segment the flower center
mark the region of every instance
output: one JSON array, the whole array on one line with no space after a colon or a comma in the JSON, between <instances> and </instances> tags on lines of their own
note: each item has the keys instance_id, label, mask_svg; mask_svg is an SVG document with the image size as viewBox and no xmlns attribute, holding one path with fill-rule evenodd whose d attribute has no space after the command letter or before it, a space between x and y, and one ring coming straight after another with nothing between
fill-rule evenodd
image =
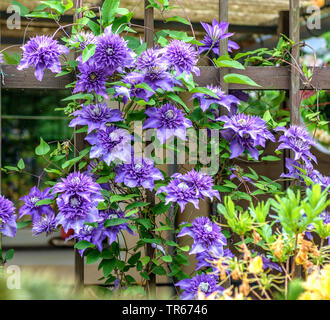
<instances>
[{"instance_id":1,"label":"flower center","mask_svg":"<svg viewBox=\"0 0 330 320\"><path fill-rule=\"evenodd\" d=\"M209 288L209 284L206 282L201 282L198 287L200 291L201 290L203 292L207 292Z\"/></svg>"},{"instance_id":2,"label":"flower center","mask_svg":"<svg viewBox=\"0 0 330 320\"><path fill-rule=\"evenodd\" d=\"M183 182L181 182L178 186L179 189L183 190L187 190L189 188L187 184Z\"/></svg>"},{"instance_id":3,"label":"flower center","mask_svg":"<svg viewBox=\"0 0 330 320\"><path fill-rule=\"evenodd\" d=\"M173 119L175 116L175 114L173 110L168 110L168 112L167 110L165 114L167 118L168 119Z\"/></svg>"},{"instance_id":4,"label":"flower center","mask_svg":"<svg viewBox=\"0 0 330 320\"><path fill-rule=\"evenodd\" d=\"M116 214L110 214L107 219L114 219L118 218L118 215Z\"/></svg>"},{"instance_id":5,"label":"flower center","mask_svg":"<svg viewBox=\"0 0 330 320\"><path fill-rule=\"evenodd\" d=\"M212 225L211 225L208 223L204 225L204 227L207 232L211 232L213 230Z\"/></svg>"},{"instance_id":6,"label":"flower center","mask_svg":"<svg viewBox=\"0 0 330 320\"><path fill-rule=\"evenodd\" d=\"M39 200L39 198L35 196L30 199L30 200L32 204L34 204L38 202Z\"/></svg>"},{"instance_id":7,"label":"flower center","mask_svg":"<svg viewBox=\"0 0 330 320\"><path fill-rule=\"evenodd\" d=\"M94 72L90 73L89 76L90 80L95 81L98 77L96 73Z\"/></svg>"},{"instance_id":8,"label":"flower center","mask_svg":"<svg viewBox=\"0 0 330 320\"><path fill-rule=\"evenodd\" d=\"M73 197L70 199L70 203L71 207L75 208L79 206L80 205L80 201L77 197Z\"/></svg>"},{"instance_id":9,"label":"flower center","mask_svg":"<svg viewBox=\"0 0 330 320\"><path fill-rule=\"evenodd\" d=\"M142 164L140 163L137 163L137 165L136 163L134 167L136 167L134 168L138 170L142 168Z\"/></svg>"},{"instance_id":10,"label":"flower center","mask_svg":"<svg viewBox=\"0 0 330 320\"><path fill-rule=\"evenodd\" d=\"M246 125L246 120L244 119L240 119L236 122L238 122L238 124L242 125Z\"/></svg>"},{"instance_id":11,"label":"flower center","mask_svg":"<svg viewBox=\"0 0 330 320\"><path fill-rule=\"evenodd\" d=\"M108 47L106 50L106 51L108 55L112 55L114 53L114 49L112 47Z\"/></svg>"},{"instance_id":12,"label":"flower center","mask_svg":"<svg viewBox=\"0 0 330 320\"><path fill-rule=\"evenodd\" d=\"M119 141L120 139L119 134L116 132L114 131L109 134L109 138L113 141Z\"/></svg>"}]
</instances>

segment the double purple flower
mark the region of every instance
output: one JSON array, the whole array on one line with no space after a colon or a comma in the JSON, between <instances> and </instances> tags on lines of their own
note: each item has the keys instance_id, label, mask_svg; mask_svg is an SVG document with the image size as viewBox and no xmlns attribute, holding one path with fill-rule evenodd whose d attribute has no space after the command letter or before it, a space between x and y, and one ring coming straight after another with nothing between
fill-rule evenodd
<instances>
[{"instance_id":1,"label":"double purple flower","mask_svg":"<svg viewBox=\"0 0 330 320\"><path fill-rule=\"evenodd\" d=\"M0 195L0 233L1 233L6 236L10 237L14 237L16 236L17 226L16 221L17 215L16 217L15 210L16 210L12 202L4 197L4 196Z\"/></svg>"},{"instance_id":2,"label":"double purple flower","mask_svg":"<svg viewBox=\"0 0 330 320\"><path fill-rule=\"evenodd\" d=\"M101 187L96 183L93 180L89 175L78 172L70 174L55 185L51 194L59 194L56 200L59 211L59 213L56 217L56 226L61 225L66 233L70 228L77 232L84 227L84 222L94 223L100 220L97 207L99 202L103 201L101 194Z\"/></svg>"},{"instance_id":3,"label":"double purple flower","mask_svg":"<svg viewBox=\"0 0 330 320\"><path fill-rule=\"evenodd\" d=\"M138 159L133 159L132 163L124 164L117 165L116 169L116 173L115 182L119 183L123 183L127 186L131 188L141 186L152 191L154 187L154 180L163 180L164 178L160 170L154 167L154 163L151 159L143 158Z\"/></svg>"},{"instance_id":4,"label":"double purple flower","mask_svg":"<svg viewBox=\"0 0 330 320\"><path fill-rule=\"evenodd\" d=\"M157 137L163 145L167 139L173 136L176 136L183 140L186 140L186 129L193 126L189 119L185 118L183 112L170 103L166 103L159 108L148 108L145 112L149 118L144 122L143 129L153 128L157 129Z\"/></svg>"},{"instance_id":5,"label":"double purple flower","mask_svg":"<svg viewBox=\"0 0 330 320\"><path fill-rule=\"evenodd\" d=\"M60 55L69 53L69 49L65 46L61 45L55 40L49 36L42 35L31 38L29 42L25 44L22 48L23 52L23 56L17 69L22 70L32 66L35 68L35 75L38 80L42 81L45 69L50 69L54 73L61 73L61 64L59 60Z\"/></svg>"},{"instance_id":6,"label":"double purple flower","mask_svg":"<svg viewBox=\"0 0 330 320\"><path fill-rule=\"evenodd\" d=\"M117 122L123 120L121 111L118 109L110 109L107 104L97 103L96 105L92 105L82 106L82 109L76 111L71 114L76 117L70 122L69 127L74 127L78 125L87 125L88 127L87 134L96 129L106 130L106 123L111 122Z\"/></svg>"},{"instance_id":7,"label":"double purple flower","mask_svg":"<svg viewBox=\"0 0 330 320\"><path fill-rule=\"evenodd\" d=\"M54 215L54 212L52 208L49 204L43 205L36 205L40 200L53 199L53 197L50 193L50 188L47 188L42 191L40 191L35 185L30 191L28 195L21 197L20 200L25 201L23 205L19 210L19 219L26 215L30 215L33 223L37 222L41 219L43 215Z\"/></svg>"},{"instance_id":8,"label":"double purple flower","mask_svg":"<svg viewBox=\"0 0 330 320\"><path fill-rule=\"evenodd\" d=\"M234 115L230 118L227 116L222 116L217 119L224 122L223 130L221 132L222 137L230 142L230 148L231 152L230 159L235 158L241 155L246 148L250 153L250 154L254 159L258 160L259 156L259 152L256 147L260 145L265 148L265 143L267 139L268 139L274 142L275 140L274 136L267 130L266 122L256 116L252 116L241 113Z\"/></svg>"},{"instance_id":9,"label":"double purple flower","mask_svg":"<svg viewBox=\"0 0 330 320\"><path fill-rule=\"evenodd\" d=\"M131 144L131 135L125 130L111 125L102 130L101 129L96 132L91 133L84 139L92 145L90 152L90 158L99 158L105 162L108 166L113 161L118 161L129 162L131 159L131 153L132 149Z\"/></svg>"},{"instance_id":10,"label":"double purple flower","mask_svg":"<svg viewBox=\"0 0 330 320\"><path fill-rule=\"evenodd\" d=\"M192 226L188 227L188 226L183 227L178 236L179 237L188 235L193 238L194 242L190 251L189 254L196 254L201 253L207 251L215 256L224 256L224 247L227 243L225 236L221 233L221 228L218 224L214 223L207 217L197 217L192 221Z\"/></svg>"},{"instance_id":11,"label":"double purple flower","mask_svg":"<svg viewBox=\"0 0 330 320\"><path fill-rule=\"evenodd\" d=\"M191 279L186 279L182 280L175 284L175 286L179 286L183 291L180 297L181 300L193 300L197 299L198 292L201 292L207 296L215 292L220 292L224 289L218 285L216 276L209 274L201 274L197 275Z\"/></svg>"}]
</instances>

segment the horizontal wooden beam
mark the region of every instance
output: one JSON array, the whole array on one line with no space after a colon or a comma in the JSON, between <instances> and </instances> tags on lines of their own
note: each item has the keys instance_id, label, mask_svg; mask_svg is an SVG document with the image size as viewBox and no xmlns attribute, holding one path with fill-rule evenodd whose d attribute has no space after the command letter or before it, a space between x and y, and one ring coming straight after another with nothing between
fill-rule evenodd
<instances>
[{"instance_id":1,"label":"horizontal wooden beam","mask_svg":"<svg viewBox=\"0 0 330 320\"><path fill-rule=\"evenodd\" d=\"M35 78L33 69L27 69L22 71L18 71L15 66L7 65L2 66L5 76L5 84L2 88L21 89L64 89L67 84L73 81L72 75L68 75L59 77L55 77L55 74L47 70L44 75L44 79L40 82ZM256 67L252 66L247 68L244 70L238 70L229 68L228 73L237 73L248 76L262 87L253 87L240 84L229 84L229 89L241 89L264 90L290 90L290 68L285 66L277 67L268 67L264 66ZM315 67L311 84L318 89L330 90L330 67ZM218 85L219 83L219 70L211 66L207 67L200 67L201 73L199 77L195 77L195 81L201 86L205 86L209 84ZM300 85L300 89L311 89L313 88L302 83Z\"/></svg>"}]
</instances>

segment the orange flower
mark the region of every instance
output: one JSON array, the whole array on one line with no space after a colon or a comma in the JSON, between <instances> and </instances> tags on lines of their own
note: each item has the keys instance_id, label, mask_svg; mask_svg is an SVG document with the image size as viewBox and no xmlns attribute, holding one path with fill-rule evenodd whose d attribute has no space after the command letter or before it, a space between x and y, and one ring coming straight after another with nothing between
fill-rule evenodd
<instances>
[{"instance_id":1,"label":"orange flower","mask_svg":"<svg viewBox=\"0 0 330 320\"><path fill-rule=\"evenodd\" d=\"M271 244L270 248L274 251L274 255L278 258L281 259L284 245L284 243L282 239L282 235L280 235L275 242Z\"/></svg>"},{"instance_id":2,"label":"orange flower","mask_svg":"<svg viewBox=\"0 0 330 320\"><path fill-rule=\"evenodd\" d=\"M320 8L324 6L325 4L325 0L313 0L314 4Z\"/></svg>"}]
</instances>

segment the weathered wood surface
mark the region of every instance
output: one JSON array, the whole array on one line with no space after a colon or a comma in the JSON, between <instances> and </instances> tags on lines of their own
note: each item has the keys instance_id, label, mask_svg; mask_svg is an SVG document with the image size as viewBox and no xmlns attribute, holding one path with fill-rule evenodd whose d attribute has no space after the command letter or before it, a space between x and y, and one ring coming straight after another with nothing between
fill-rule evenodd
<instances>
[{"instance_id":1,"label":"weathered wood surface","mask_svg":"<svg viewBox=\"0 0 330 320\"><path fill-rule=\"evenodd\" d=\"M299 45L300 29L300 21L299 0L290 0L289 25L289 34L290 38L296 45L293 46L291 52L291 61L290 86L289 96L290 118L290 123L293 125L298 125L300 122L300 105L301 101L300 94L300 77L299 73L297 69L297 63L299 60L299 53L300 49Z\"/></svg>"},{"instance_id":2,"label":"weathered wood surface","mask_svg":"<svg viewBox=\"0 0 330 320\"><path fill-rule=\"evenodd\" d=\"M64 89L66 85L73 81L73 77L70 75L59 77L55 77L55 74L47 70L44 75L44 79L41 83L35 78L33 69L32 68L21 71L18 71L15 66L5 65L2 68L5 74L5 82L4 89ZM229 84L229 89L248 89L271 90L290 90L290 68L285 66L279 67L248 67L244 70L240 70L228 68L228 73L237 73L249 76L251 78L262 87L254 87L238 84ZM330 90L330 67L315 67L313 78L311 82L314 87L321 89ZM199 77L195 77L195 81L201 86L209 84L219 85L219 70L216 68L211 66L207 67L204 66L200 67L201 73ZM312 89L312 86L307 86L300 82L300 89Z\"/></svg>"}]
</instances>

